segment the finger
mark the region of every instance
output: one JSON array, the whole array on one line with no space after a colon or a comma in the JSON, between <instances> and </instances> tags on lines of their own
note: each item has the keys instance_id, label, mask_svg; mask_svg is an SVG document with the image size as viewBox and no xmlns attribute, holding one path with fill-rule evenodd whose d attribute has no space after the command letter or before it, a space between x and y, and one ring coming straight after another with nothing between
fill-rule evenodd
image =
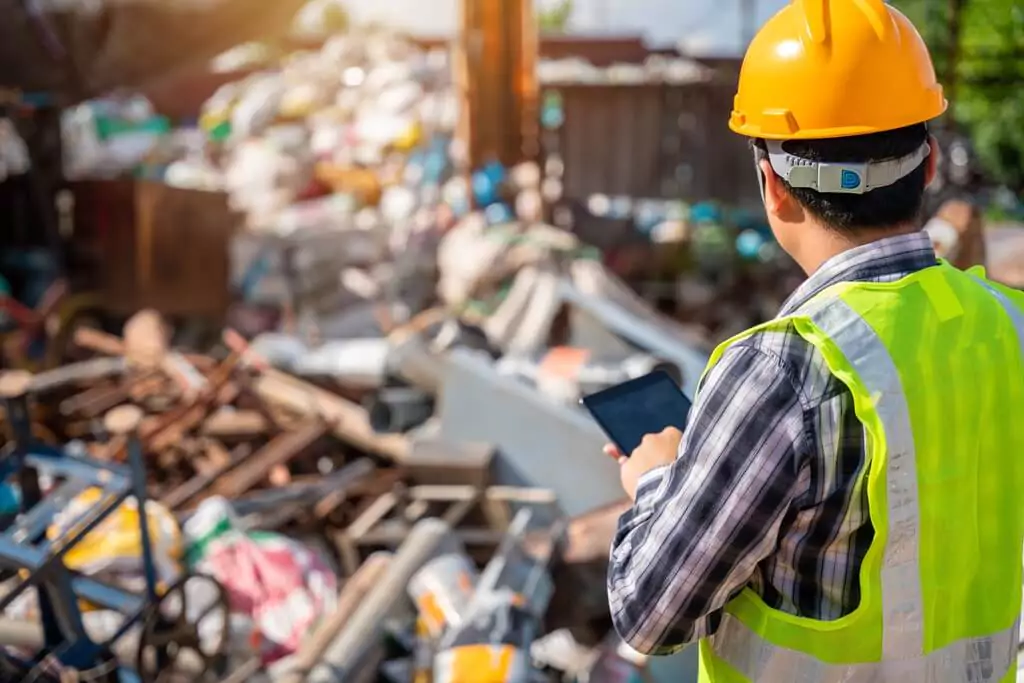
<instances>
[{"instance_id":1,"label":"finger","mask_svg":"<svg viewBox=\"0 0 1024 683\"><path fill-rule=\"evenodd\" d=\"M605 454L614 459L618 459L624 456L614 444L606 444L602 449Z\"/></svg>"}]
</instances>

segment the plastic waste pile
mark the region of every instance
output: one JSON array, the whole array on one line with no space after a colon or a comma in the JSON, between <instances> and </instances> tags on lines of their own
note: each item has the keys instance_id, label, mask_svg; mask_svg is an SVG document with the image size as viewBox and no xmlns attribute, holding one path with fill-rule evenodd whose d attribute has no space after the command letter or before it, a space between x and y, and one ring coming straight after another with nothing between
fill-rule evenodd
<instances>
[{"instance_id":1,"label":"plastic waste pile","mask_svg":"<svg viewBox=\"0 0 1024 683\"><path fill-rule=\"evenodd\" d=\"M464 156L452 139L458 116L458 100L451 82L448 51L441 49L428 51L388 34L334 36L320 50L292 53L276 63L220 88L204 105L195 128L173 128L142 101L112 100L85 103L67 115L64 123L70 177L106 177L126 172L185 188L227 192L247 229L236 241L233 254L234 283L246 302L279 304L290 295L311 295L338 288L337 274L354 265L397 263L397 254L408 254L413 262L398 264L399 268L430 271L430 245L476 204L488 225L504 225L518 217L533 221L541 219L541 170L531 165L510 169L492 162L472 173L460 173ZM426 249L426 258L412 257Z\"/></svg>"},{"instance_id":2,"label":"plastic waste pile","mask_svg":"<svg viewBox=\"0 0 1024 683\"><path fill-rule=\"evenodd\" d=\"M371 227L384 219L396 223L410 220L418 208L436 206L446 197L457 213L467 210L466 188L453 179L451 139L459 107L450 83L448 57L444 50L425 52L388 34L332 37L320 50L287 55L279 64L222 87L205 103L198 122L207 139L223 150L217 165L221 173L220 183L211 186L200 173L210 161L201 149L173 162L167 170L166 181L182 186L228 190L235 207L245 213L249 228L282 236L317 228Z\"/></svg>"},{"instance_id":3,"label":"plastic waste pile","mask_svg":"<svg viewBox=\"0 0 1024 683\"><path fill-rule=\"evenodd\" d=\"M261 663L268 664L296 652L312 627L336 608L338 580L328 563L319 553L286 535L260 530L246 530L229 502L218 497L203 502L184 526L183 532L189 548L188 562L192 570L213 577L225 587L230 597L232 637L237 641L256 645Z\"/></svg>"},{"instance_id":4,"label":"plastic waste pile","mask_svg":"<svg viewBox=\"0 0 1024 683\"><path fill-rule=\"evenodd\" d=\"M341 310L384 282L405 289L399 297L414 313L423 306L436 270L447 288L453 277L443 271L464 267L435 262L439 237L460 221L474 221L500 231L516 221L538 222L546 218L602 251L597 256L671 316L699 325L713 341L773 314L792 279L779 274L793 267L779 250L762 220L722 206L596 195L579 204L561 195L564 162L555 148L539 163L507 168L496 162L465 170L465 155L454 139L460 109L447 48L426 49L386 31L367 30L331 37L318 49L285 54L258 43L243 44L214 60L214 68L244 74L221 87L204 103L194 128L173 128L139 102L124 100L87 103L66 118L70 165L80 177L89 168L105 173L115 167L180 187L227 192L246 229L232 244L233 285L243 301L255 306L313 308L318 313ZM578 59L542 60L538 75L546 88L540 114L543 127L552 131L566 124L559 88L564 84L693 83L709 79L708 70L687 59L653 56L644 63L599 68ZM308 7L300 18L314 31L334 4L326 1ZM763 301L746 302L753 281ZM353 274L353 268L371 272L369 278Z\"/></svg>"},{"instance_id":5,"label":"plastic waste pile","mask_svg":"<svg viewBox=\"0 0 1024 683\"><path fill-rule=\"evenodd\" d=\"M287 309L282 331L259 322L236 325L273 364L301 376L329 376L355 386L388 389L383 338L422 313L439 307L481 328L491 357L510 356L498 369L569 401L582 390L609 384L658 364L640 348L619 348L591 357L585 373L563 387L537 377L561 303L556 295L563 283L579 288L573 263L612 261L616 254L587 247L588 237L544 224L545 204L559 214L561 161L555 154L540 163L507 167L494 161L464 172L465 155L453 139L460 109L447 50L427 50L389 33L371 31L331 37L322 47L273 59L268 51L245 45L228 61L233 69L251 59L261 65L248 75L224 85L205 102L195 127L159 133L147 154L115 154L137 174L187 188L225 191L246 229L232 242L233 285L244 305ZM701 218L701 206L595 197L588 209L591 216L632 219L638 235L650 244L692 244L696 264L714 276L736 252L718 218ZM164 121L140 104L125 101L86 104L70 117L66 127L79 133L78 158L93 150L138 148L117 138L135 140L161 129ZM708 75L689 61L653 58L647 64L598 70L610 81L700 80ZM594 70L570 60L544 63L541 76L553 82L595 80ZM763 228L742 230L740 244L754 261L768 252ZM553 125L562 119L557 103L545 107L544 118ZM642 301L630 299L625 307L654 315ZM406 396L402 405L427 405L425 398ZM121 126L108 122L114 108L121 112ZM612 368L635 356L625 374ZM541 302L541 308L527 315L530 302ZM600 286L587 294L603 296Z\"/></svg>"}]
</instances>

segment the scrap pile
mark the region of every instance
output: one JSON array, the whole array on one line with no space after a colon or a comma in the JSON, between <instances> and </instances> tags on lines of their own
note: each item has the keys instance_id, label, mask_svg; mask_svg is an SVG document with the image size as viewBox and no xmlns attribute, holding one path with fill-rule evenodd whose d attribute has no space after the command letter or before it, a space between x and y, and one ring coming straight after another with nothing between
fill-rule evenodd
<instances>
[{"instance_id":1,"label":"scrap pile","mask_svg":"<svg viewBox=\"0 0 1024 683\"><path fill-rule=\"evenodd\" d=\"M702 337L658 315L603 266L600 254L572 233L541 221L543 205L560 199L560 160L508 168L495 163L464 175L463 153L453 141L455 102L444 52L422 52L390 36L340 38L227 86L207 103L197 129L175 129L142 100L86 104L68 118L69 170L74 177L137 176L228 196L246 228L233 244L231 285L239 301L228 318L232 329L208 355L178 351L164 322L148 312L131 319L120 337L79 330L75 345L99 356L34 376L31 382L35 436L73 455L117 467L138 443L147 465L152 554L161 583L177 586L198 575L207 600L222 586L221 615L195 622L213 674L230 658L238 680L412 680L471 681L458 672L492 661L505 668L486 680L624 680L637 675L640 660L610 635L602 571L623 495L614 463L599 456L603 435L575 406L578 395L663 366L691 393L707 358ZM145 572L146 546L129 501L64 557L68 568L136 588ZM52 539L78 527L66 519L104 499L87 489L64 501L46 530ZM89 607L81 618L90 637L104 643L121 629L123 613ZM113 432L103 416L128 404L144 412L133 435ZM34 625L44 611L27 590L8 612ZM4 490L12 518L25 499L18 484ZM31 657L42 637L29 633L15 654ZM41 470L43 493L61 490Z\"/></svg>"},{"instance_id":2,"label":"scrap pile","mask_svg":"<svg viewBox=\"0 0 1024 683\"><path fill-rule=\"evenodd\" d=\"M223 58L239 76L208 99L193 126L173 124L142 97L89 101L64 117L67 175L79 179L135 177L226 199L244 229L232 241L229 329L216 344L186 343L152 310L134 315L118 337L92 328L74 334L77 362L7 383L5 418L27 415L26 430L7 418L0 466L38 470L39 483L7 471L0 487L1 643L8 644L13 681L68 672L64 645L31 662L53 635L40 633L48 609L25 580L61 583L63 568L144 596L141 622L101 601L75 593L64 604L81 604L83 632L67 643L109 643L121 667L136 669L143 681L165 681L146 662L161 623L164 598L175 593L190 604L171 639L193 638L203 666L178 661L190 680L497 682L637 680L642 662L610 635L602 567L623 497L615 464L598 456L604 437L576 406L579 395L658 369L667 370L692 395L713 341L771 316L797 281L760 216L716 205L602 196L582 202L563 196L564 160L550 145L540 163L471 167L455 136L460 107L448 54L377 30L330 38L319 48L277 57L248 47ZM550 133L566 122L557 89L573 84L692 83L709 76L690 61L657 57L642 65L599 69L576 60L540 64L543 128ZM103 478L74 483L48 471L57 465L127 475L136 458L145 463L144 514L139 514L139 492L113 506ZM959 208L932 225L935 241L965 252L980 223ZM41 568L30 572L3 553L5 538L41 543ZM0 121L0 175L24 172L23 151ZM89 532L80 521L102 507L108 514ZM45 311L44 286L24 303ZM141 643L121 651L122 630ZM32 316L35 331L46 327L49 315ZM684 681L691 674L676 671L661 680ZM686 326L656 313L651 300ZM149 596L151 572L161 588Z\"/></svg>"},{"instance_id":3,"label":"scrap pile","mask_svg":"<svg viewBox=\"0 0 1024 683\"><path fill-rule=\"evenodd\" d=\"M648 300L666 300L665 312L702 327L701 333L717 340L763 316L792 281L778 274L788 263L776 248L767 227L755 216L721 207L641 198L564 196L565 161L556 145L547 143L539 163L508 167L495 162L471 169L456 136L460 107L448 48L424 48L395 34L375 30L332 37L319 48L273 57L249 44L219 60L237 76L206 100L194 126L177 127L142 99L86 103L66 118L68 173L71 177L106 177L127 173L180 187L225 192L246 228L234 241L232 257L232 285L249 308L312 308L314 313L335 314L347 305L346 291L366 284L347 269L375 269L374 281L399 282L412 315L431 302L422 300L441 265L433 257L439 240L456 225L479 224L500 236L517 232L516 222L547 222L577 235L583 243L599 248L593 254L641 288ZM684 59L655 56L643 64L598 68L578 60L542 61L538 73L544 92L540 122L550 137L567 122L560 91L575 84L701 83L712 77L708 70ZM747 303L750 290L774 293L767 302Z\"/></svg>"},{"instance_id":4,"label":"scrap pile","mask_svg":"<svg viewBox=\"0 0 1024 683\"><path fill-rule=\"evenodd\" d=\"M603 558L621 505L604 506L567 524L557 496L549 488L498 485L493 445L445 440L433 419L405 431L392 428L401 417L382 418L380 388L316 377L316 384L275 369L236 333L229 331L211 354L186 353L171 348L172 329L156 314L145 310L128 321L121 336L81 328L74 343L91 357L33 376L11 372L4 375L5 401L15 374L23 378L32 436L18 435L17 419L4 424L6 458L47 445L63 447L64 456L116 469L129 462L136 443L146 466L148 539L139 535L137 502L131 497L67 550L62 562L70 570L132 590L142 587L148 551L160 586L180 586L192 604L215 603L196 619L207 679L187 668L191 680L248 680L319 681L394 680L467 681L459 672L497 652L495 681L571 680L591 672L591 680L613 680L623 665L636 671L641 661L610 640L602 580ZM42 527L50 543L74 531L109 492L49 475L46 463L37 464L40 492L54 514ZM422 336L440 331L422 322L419 331L390 336L390 368L429 387L431 365L441 361ZM30 658L36 653L26 644L43 642L36 629L41 615L33 590L15 598L0 622L0 640L20 632L9 653ZM82 620L89 638L101 643L118 635L126 615L83 603ZM5 524L25 529L26 480L11 476L0 488ZM117 427L113 417L128 406L138 412L132 427ZM484 346L461 325L461 347ZM9 573L4 595L26 577ZM53 657L43 660L50 672L62 670ZM402 413L393 397L389 412Z\"/></svg>"}]
</instances>

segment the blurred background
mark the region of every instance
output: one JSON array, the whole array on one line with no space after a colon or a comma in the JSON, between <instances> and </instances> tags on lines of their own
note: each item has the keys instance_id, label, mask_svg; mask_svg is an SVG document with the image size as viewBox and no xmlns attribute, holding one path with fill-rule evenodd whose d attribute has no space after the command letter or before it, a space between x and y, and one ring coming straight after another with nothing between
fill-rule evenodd
<instances>
[{"instance_id":1,"label":"blurred background","mask_svg":"<svg viewBox=\"0 0 1024 683\"><path fill-rule=\"evenodd\" d=\"M103 293L104 307L130 311L152 304L125 272L127 258L100 244L104 238L126 245L118 230L135 230L128 210L114 229L96 213L115 192L162 194L154 186L220 192L249 233L280 233L330 220L312 210L374 222L435 223L435 235L477 209L491 225L509 224L515 217L544 221L574 234L649 302L714 341L769 316L798 280L763 222L746 143L726 128L743 50L750 36L784 1L540 0L535 7L442 0L281 2L273 11L256 11L239 1L187 3L170 15L160 3L139 2L102 8L39 14L17 8L0 51L10 89L3 199L14 221L5 258L24 261L29 246L47 241L31 265L8 265L3 275L19 303L34 308L53 273L85 281L75 290ZM972 261L984 251L983 225L1002 229L1022 218L1024 128L1021 124L1022 8L1009 0L903 1L894 3L915 21L928 41L952 104L948 116L934 126L945 150L940 181L932 188L922 225L946 209L929 231L940 236L945 255ZM271 280L235 248L227 288L220 271L194 283L195 291L224 290L202 306L263 303L254 292ZM1004 280L1016 278L1010 258L990 264ZM193 306L187 293L171 289L174 306ZM525 163L533 168L513 179L512 167ZM96 182L133 177L138 183Z\"/></svg>"},{"instance_id":2,"label":"blurred background","mask_svg":"<svg viewBox=\"0 0 1024 683\"><path fill-rule=\"evenodd\" d=\"M576 405L580 395L664 368L692 395L713 345L773 315L804 277L776 244L764 219L749 148L726 128L745 45L785 0L86 0L0 2L0 384L4 409L0 480L0 680L50 680L71 669L104 681L297 680L478 682L694 680L693 654L649 661L624 647L611 632L603 586L605 555L624 503L616 465L599 456L604 435ZM985 265L993 279L1024 289L1024 5L1018 0L897 0L929 43L951 109L933 128L944 154L920 220L941 255L962 267ZM70 573L115 586L113 594L79 580L61 600L84 613L57 621L32 589L44 571L55 586ZM515 663L481 678L454 677L486 645ZM85 510L107 525L83 537L72 520ZM171 620L165 602L188 595L193 607ZM196 595L218 608L212 628L195 607ZM48 554L62 537L69 551L56 568ZM198 662L179 656L179 645L202 649ZM139 421L104 417L126 407ZM148 567L156 556L162 588Z\"/></svg>"}]
</instances>

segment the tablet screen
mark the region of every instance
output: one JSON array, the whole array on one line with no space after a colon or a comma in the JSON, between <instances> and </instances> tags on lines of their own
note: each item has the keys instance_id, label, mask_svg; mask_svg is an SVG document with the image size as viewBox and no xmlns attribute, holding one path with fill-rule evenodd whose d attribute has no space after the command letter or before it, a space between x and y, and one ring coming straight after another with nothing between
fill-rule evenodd
<instances>
[{"instance_id":1,"label":"tablet screen","mask_svg":"<svg viewBox=\"0 0 1024 683\"><path fill-rule=\"evenodd\" d=\"M637 448L645 435L660 432L668 427L684 428L691 403L671 378L664 371L657 371L609 388L583 398L582 402L618 449L627 455Z\"/></svg>"}]
</instances>

